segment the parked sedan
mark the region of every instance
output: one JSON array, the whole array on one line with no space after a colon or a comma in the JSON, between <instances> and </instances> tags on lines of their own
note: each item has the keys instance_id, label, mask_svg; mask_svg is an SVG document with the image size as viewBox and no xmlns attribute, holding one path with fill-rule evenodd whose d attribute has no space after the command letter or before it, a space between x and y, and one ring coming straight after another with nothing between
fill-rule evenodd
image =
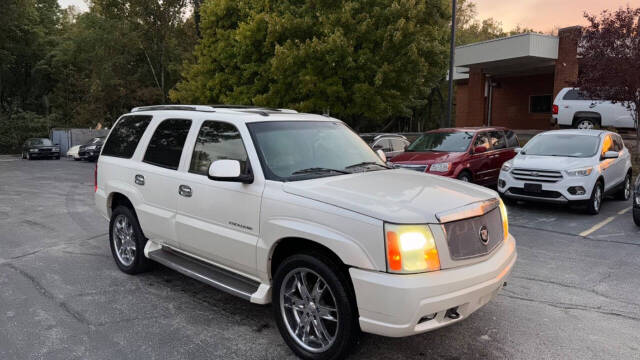
<instances>
[{"instance_id":1,"label":"parked sedan","mask_svg":"<svg viewBox=\"0 0 640 360\"><path fill-rule=\"evenodd\" d=\"M391 159L394 166L458 179L467 182L472 182L492 186L496 184L502 164L515 156L515 148L519 146L517 138L513 131L503 128L447 128L430 131L425 133L409 146L405 152Z\"/></svg>"},{"instance_id":2,"label":"parked sedan","mask_svg":"<svg viewBox=\"0 0 640 360\"><path fill-rule=\"evenodd\" d=\"M88 143L84 145L80 146L78 153L80 159L91 161L96 161L100 154L101 149L105 139L103 136L94 138Z\"/></svg>"},{"instance_id":3,"label":"parked sedan","mask_svg":"<svg viewBox=\"0 0 640 360\"><path fill-rule=\"evenodd\" d=\"M633 218L636 225L640 226L640 174L636 179L634 187L633 204Z\"/></svg>"},{"instance_id":4,"label":"parked sedan","mask_svg":"<svg viewBox=\"0 0 640 360\"><path fill-rule=\"evenodd\" d=\"M30 138L24 142L22 149L22 158L30 160L38 158L60 159L60 149L58 145L54 145L48 138Z\"/></svg>"},{"instance_id":5,"label":"parked sedan","mask_svg":"<svg viewBox=\"0 0 640 360\"><path fill-rule=\"evenodd\" d=\"M383 151L387 159L389 159L405 151L407 147L410 143L405 136L397 134L360 134L360 136L370 147L376 151L380 150Z\"/></svg>"},{"instance_id":6,"label":"parked sedan","mask_svg":"<svg viewBox=\"0 0 640 360\"><path fill-rule=\"evenodd\" d=\"M631 195L631 157L620 136L614 132L590 130L556 130L539 134L532 138L513 160L505 163L500 173L498 188L501 195L509 199L526 200L563 204L579 202L586 203L588 214L598 214L605 195L610 194L621 200L628 200Z\"/></svg>"}]
</instances>

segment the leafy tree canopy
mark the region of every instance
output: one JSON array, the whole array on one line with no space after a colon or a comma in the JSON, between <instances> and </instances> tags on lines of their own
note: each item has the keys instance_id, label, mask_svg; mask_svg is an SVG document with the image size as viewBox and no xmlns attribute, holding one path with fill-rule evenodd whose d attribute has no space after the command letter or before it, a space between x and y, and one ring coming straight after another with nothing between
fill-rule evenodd
<instances>
[{"instance_id":1,"label":"leafy tree canopy","mask_svg":"<svg viewBox=\"0 0 640 360\"><path fill-rule=\"evenodd\" d=\"M202 39L195 51L195 63L186 65L183 75L184 79L170 95L172 100L185 103L231 103L292 108L307 112L328 112L345 120L358 127L366 122L369 127L393 116L407 115L424 95L425 89L432 89L442 78L446 70L449 11L447 0L396 0L316 1L220 0L206 2L201 9L202 22L200 26Z\"/></svg>"}]
</instances>

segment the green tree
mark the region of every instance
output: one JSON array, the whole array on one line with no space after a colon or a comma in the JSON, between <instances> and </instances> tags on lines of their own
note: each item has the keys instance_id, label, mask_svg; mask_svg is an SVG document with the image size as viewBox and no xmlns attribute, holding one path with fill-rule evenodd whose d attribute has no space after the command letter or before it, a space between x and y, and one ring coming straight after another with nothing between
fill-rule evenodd
<instances>
[{"instance_id":1,"label":"green tree","mask_svg":"<svg viewBox=\"0 0 640 360\"><path fill-rule=\"evenodd\" d=\"M411 116L415 109L423 104L427 94L425 89L432 89L444 76L447 54L447 23L450 16L447 0L280 1L221 0L204 2L200 27L202 38L194 53L196 62L185 64L184 78L170 94L173 101L203 103L233 103L292 108L309 112L328 112L347 121L357 128L374 129L391 118Z\"/></svg>"}]
</instances>

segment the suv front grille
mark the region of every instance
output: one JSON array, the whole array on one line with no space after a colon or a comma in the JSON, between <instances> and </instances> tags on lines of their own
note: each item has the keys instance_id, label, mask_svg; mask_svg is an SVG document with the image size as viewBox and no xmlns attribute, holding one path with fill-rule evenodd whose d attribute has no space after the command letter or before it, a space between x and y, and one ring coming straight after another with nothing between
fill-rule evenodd
<instances>
[{"instance_id":1,"label":"suv front grille","mask_svg":"<svg viewBox=\"0 0 640 360\"><path fill-rule=\"evenodd\" d=\"M550 170L540 170L526 169L516 168L511 171L512 176L516 179L523 181L532 181L539 182L554 183L559 181L564 177L560 171Z\"/></svg>"},{"instance_id":2,"label":"suv front grille","mask_svg":"<svg viewBox=\"0 0 640 360\"><path fill-rule=\"evenodd\" d=\"M443 225L445 230L447 240L450 254L452 259L457 260L486 255L498 246L504 240L504 234L501 216L499 208L495 208L486 214L479 216L446 223ZM489 240L486 245L481 240L480 233L482 226L486 226L489 234Z\"/></svg>"},{"instance_id":3,"label":"suv front grille","mask_svg":"<svg viewBox=\"0 0 640 360\"><path fill-rule=\"evenodd\" d=\"M418 171L421 172L425 172L427 167L427 165L423 165L403 164L394 164L394 167L399 168L404 168L410 170Z\"/></svg>"}]
</instances>

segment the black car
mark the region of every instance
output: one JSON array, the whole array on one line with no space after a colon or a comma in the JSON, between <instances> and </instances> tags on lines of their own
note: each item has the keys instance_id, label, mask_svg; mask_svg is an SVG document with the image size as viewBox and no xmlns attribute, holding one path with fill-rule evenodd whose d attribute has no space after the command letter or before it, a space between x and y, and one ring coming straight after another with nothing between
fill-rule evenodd
<instances>
[{"instance_id":1,"label":"black car","mask_svg":"<svg viewBox=\"0 0 640 360\"><path fill-rule=\"evenodd\" d=\"M636 179L634 187L633 196L633 218L636 225L640 226L640 174Z\"/></svg>"},{"instance_id":2,"label":"black car","mask_svg":"<svg viewBox=\"0 0 640 360\"><path fill-rule=\"evenodd\" d=\"M81 146L78 151L78 158L89 161L96 161L100 155L101 149L104 143L105 137L96 137L86 144Z\"/></svg>"},{"instance_id":3,"label":"black car","mask_svg":"<svg viewBox=\"0 0 640 360\"><path fill-rule=\"evenodd\" d=\"M60 149L58 145L53 143L47 138L30 138L23 143L22 150L22 158L30 160L40 158L60 159Z\"/></svg>"},{"instance_id":4,"label":"black car","mask_svg":"<svg viewBox=\"0 0 640 360\"><path fill-rule=\"evenodd\" d=\"M399 154L404 152L410 143L405 136L397 134L360 134L360 137L374 150L382 150L387 158L390 159Z\"/></svg>"}]
</instances>

